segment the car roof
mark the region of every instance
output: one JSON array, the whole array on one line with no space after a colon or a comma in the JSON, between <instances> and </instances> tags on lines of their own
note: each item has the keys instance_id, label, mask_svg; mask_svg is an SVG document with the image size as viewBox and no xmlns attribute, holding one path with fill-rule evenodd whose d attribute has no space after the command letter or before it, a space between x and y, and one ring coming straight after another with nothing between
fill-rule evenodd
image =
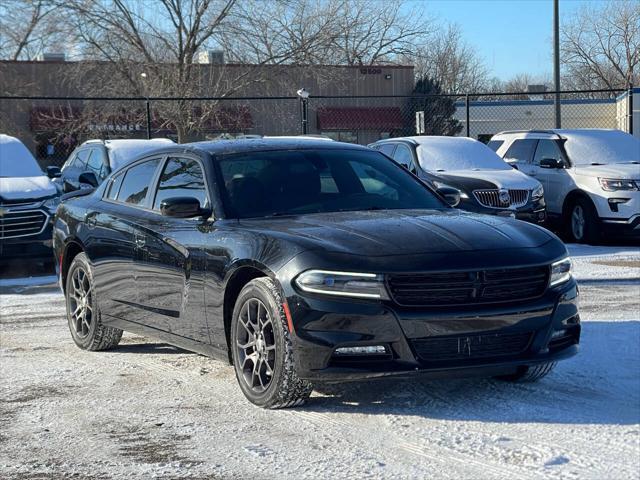
<instances>
[{"instance_id":1,"label":"car roof","mask_svg":"<svg viewBox=\"0 0 640 480\"><path fill-rule=\"evenodd\" d=\"M577 135L588 135L592 133L598 134L600 132L617 132L620 130L612 129L549 129L543 130L534 129L530 130L520 130L504 131L497 134L492 137L492 140L497 140L511 137L522 138L543 139L548 138L565 139Z\"/></svg>"},{"instance_id":2,"label":"car roof","mask_svg":"<svg viewBox=\"0 0 640 480\"><path fill-rule=\"evenodd\" d=\"M325 139L318 139L310 137L275 137L273 138L247 139L221 140L215 141L206 141L181 144L180 146L203 151L215 155L250 152L265 151L290 150L311 150L315 149L334 150L346 149L357 150L370 150L366 147L359 145L348 143L329 141Z\"/></svg>"}]
</instances>

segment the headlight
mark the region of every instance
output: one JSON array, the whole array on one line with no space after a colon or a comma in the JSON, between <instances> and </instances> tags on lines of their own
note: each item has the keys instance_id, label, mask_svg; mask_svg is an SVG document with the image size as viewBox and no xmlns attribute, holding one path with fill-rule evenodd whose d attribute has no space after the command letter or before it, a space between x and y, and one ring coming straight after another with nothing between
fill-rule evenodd
<instances>
[{"instance_id":1,"label":"headlight","mask_svg":"<svg viewBox=\"0 0 640 480\"><path fill-rule=\"evenodd\" d=\"M634 191L639 190L640 185L640 181L629 180L621 179L599 178L599 181L602 189L606 191L617 191L621 190Z\"/></svg>"},{"instance_id":2,"label":"headlight","mask_svg":"<svg viewBox=\"0 0 640 480\"><path fill-rule=\"evenodd\" d=\"M571 279L571 274L572 264L570 258L567 257L559 261L553 263L551 266L550 287L554 286L559 285L566 282Z\"/></svg>"},{"instance_id":3,"label":"headlight","mask_svg":"<svg viewBox=\"0 0 640 480\"><path fill-rule=\"evenodd\" d=\"M316 270L309 270L299 275L294 281L297 286L303 291L307 292L338 296L375 299L389 299L384 284L383 276L371 273L358 273Z\"/></svg>"},{"instance_id":4,"label":"headlight","mask_svg":"<svg viewBox=\"0 0 640 480\"><path fill-rule=\"evenodd\" d=\"M544 195L544 190L542 185L539 185L539 186L532 190L532 199L536 200L542 198Z\"/></svg>"},{"instance_id":5,"label":"headlight","mask_svg":"<svg viewBox=\"0 0 640 480\"><path fill-rule=\"evenodd\" d=\"M50 212L55 213L59 204L60 204L60 198L61 197L57 196L46 200L43 203L43 207L47 208Z\"/></svg>"},{"instance_id":6,"label":"headlight","mask_svg":"<svg viewBox=\"0 0 640 480\"><path fill-rule=\"evenodd\" d=\"M452 188L458 190L460 193L460 198L463 199L469 199L468 195L457 187L453 187L447 184L437 181L433 181L433 185L434 185L436 189L443 188L443 187Z\"/></svg>"}]
</instances>

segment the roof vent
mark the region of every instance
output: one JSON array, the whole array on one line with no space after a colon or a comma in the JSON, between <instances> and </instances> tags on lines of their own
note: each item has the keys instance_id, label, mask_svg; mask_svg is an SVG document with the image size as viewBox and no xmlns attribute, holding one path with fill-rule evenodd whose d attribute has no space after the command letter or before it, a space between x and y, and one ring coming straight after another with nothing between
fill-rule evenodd
<instances>
[{"instance_id":1,"label":"roof vent","mask_svg":"<svg viewBox=\"0 0 640 480\"><path fill-rule=\"evenodd\" d=\"M38 61L57 62L65 62L66 58L65 53L47 52L43 52L38 55L37 58Z\"/></svg>"},{"instance_id":2,"label":"roof vent","mask_svg":"<svg viewBox=\"0 0 640 480\"><path fill-rule=\"evenodd\" d=\"M224 51L220 50L208 50L204 51L199 51L197 59L197 63L204 64L224 64L225 62L224 55Z\"/></svg>"}]
</instances>

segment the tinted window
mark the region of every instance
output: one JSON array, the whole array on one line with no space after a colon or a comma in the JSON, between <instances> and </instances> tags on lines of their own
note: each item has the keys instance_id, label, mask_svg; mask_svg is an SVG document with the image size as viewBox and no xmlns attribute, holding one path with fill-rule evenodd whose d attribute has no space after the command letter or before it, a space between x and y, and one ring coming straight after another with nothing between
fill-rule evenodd
<instances>
[{"instance_id":1,"label":"tinted window","mask_svg":"<svg viewBox=\"0 0 640 480\"><path fill-rule=\"evenodd\" d=\"M387 209L423 209L446 208L444 204L419 181L378 152L350 150L305 150L292 151L261 152L223 157L219 162L224 184L222 193L229 216L243 218L263 216L327 212Z\"/></svg>"},{"instance_id":2,"label":"tinted window","mask_svg":"<svg viewBox=\"0 0 640 480\"><path fill-rule=\"evenodd\" d=\"M549 159L564 160L556 142L552 140L540 140L537 147L535 154L534 160L534 164L539 165L542 159Z\"/></svg>"},{"instance_id":3,"label":"tinted window","mask_svg":"<svg viewBox=\"0 0 640 480\"><path fill-rule=\"evenodd\" d=\"M111 200L115 200L117 196L124 177L124 173L122 173L115 176L110 180L110 184L108 188L106 196Z\"/></svg>"},{"instance_id":4,"label":"tinted window","mask_svg":"<svg viewBox=\"0 0 640 480\"><path fill-rule=\"evenodd\" d=\"M107 169L100 151L94 148L93 151L87 163L87 168L94 173L99 181L102 181L108 174Z\"/></svg>"},{"instance_id":5,"label":"tinted window","mask_svg":"<svg viewBox=\"0 0 640 480\"><path fill-rule=\"evenodd\" d=\"M493 151L497 152L497 150L501 147L504 142L503 140L492 140L487 143L487 146L493 150Z\"/></svg>"},{"instance_id":6,"label":"tinted window","mask_svg":"<svg viewBox=\"0 0 640 480\"><path fill-rule=\"evenodd\" d=\"M78 152L75 159L71 165L80 169L85 170L88 161L92 151L91 149L85 149Z\"/></svg>"},{"instance_id":7,"label":"tinted window","mask_svg":"<svg viewBox=\"0 0 640 480\"><path fill-rule=\"evenodd\" d=\"M516 140L509 148L504 157L505 160L517 160L517 161L530 163L532 159L538 140L536 139L522 139L520 140Z\"/></svg>"},{"instance_id":8,"label":"tinted window","mask_svg":"<svg viewBox=\"0 0 640 480\"><path fill-rule=\"evenodd\" d=\"M413 163L411 150L407 146L399 144L396 149L393 157L395 161L415 174L415 169Z\"/></svg>"},{"instance_id":9,"label":"tinted window","mask_svg":"<svg viewBox=\"0 0 640 480\"><path fill-rule=\"evenodd\" d=\"M116 200L135 205L144 205L156 169L161 159L155 159L137 165L131 168L126 171Z\"/></svg>"},{"instance_id":10,"label":"tinted window","mask_svg":"<svg viewBox=\"0 0 640 480\"><path fill-rule=\"evenodd\" d=\"M202 208L207 207L207 201L206 188L203 173L199 163L193 159L171 158L167 161L160 178L153 208L160 209L160 204L164 199L172 197L193 197L198 199Z\"/></svg>"},{"instance_id":11,"label":"tinted window","mask_svg":"<svg viewBox=\"0 0 640 480\"><path fill-rule=\"evenodd\" d=\"M392 156L395 146L395 144L383 144L379 146L378 145L378 150L390 157Z\"/></svg>"}]
</instances>

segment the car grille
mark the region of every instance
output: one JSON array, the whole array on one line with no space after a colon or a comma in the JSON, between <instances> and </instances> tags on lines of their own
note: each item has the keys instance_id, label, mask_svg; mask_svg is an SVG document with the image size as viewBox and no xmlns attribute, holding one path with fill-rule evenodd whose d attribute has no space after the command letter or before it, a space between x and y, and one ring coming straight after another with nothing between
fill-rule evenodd
<instances>
[{"instance_id":1,"label":"car grille","mask_svg":"<svg viewBox=\"0 0 640 480\"><path fill-rule=\"evenodd\" d=\"M44 228L48 218L47 214L40 210L16 210L14 211L0 210L0 239L10 238L34 235L41 233Z\"/></svg>"},{"instance_id":2,"label":"car grille","mask_svg":"<svg viewBox=\"0 0 640 480\"><path fill-rule=\"evenodd\" d=\"M502 192L508 192L508 198L505 202L501 198L500 190L496 189L491 189L489 190L474 190L473 193L477 201L483 206L493 208L518 208L526 205L529 199L530 190L516 189L510 189Z\"/></svg>"},{"instance_id":3,"label":"car grille","mask_svg":"<svg viewBox=\"0 0 640 480\"><path fill-rule=\"evenodd\" d=\"M536 298L544 293L548 285L549 267L544 266L521 268L455 272L441 272L414 274L393 274L388 276L387 281L388 288L392 298L397 304L404 306L429 306L433 307L458 305L462 306L475 304L515 302Z\"/></svg>"},{"instance_id":4,"label":"car grille","mask_svg":"<svg viewBox=\"0 0 640 480\"><path fill-rule=\"evenodd\" d=\"M436 337L412 340L412 344L416 353L420 360L428 362L459 360L484 359L496 357L517 355L523 353L529 346L533 335L530 331L525 333L490 334L459 336Z\"/></svg>"}]
</instances>

